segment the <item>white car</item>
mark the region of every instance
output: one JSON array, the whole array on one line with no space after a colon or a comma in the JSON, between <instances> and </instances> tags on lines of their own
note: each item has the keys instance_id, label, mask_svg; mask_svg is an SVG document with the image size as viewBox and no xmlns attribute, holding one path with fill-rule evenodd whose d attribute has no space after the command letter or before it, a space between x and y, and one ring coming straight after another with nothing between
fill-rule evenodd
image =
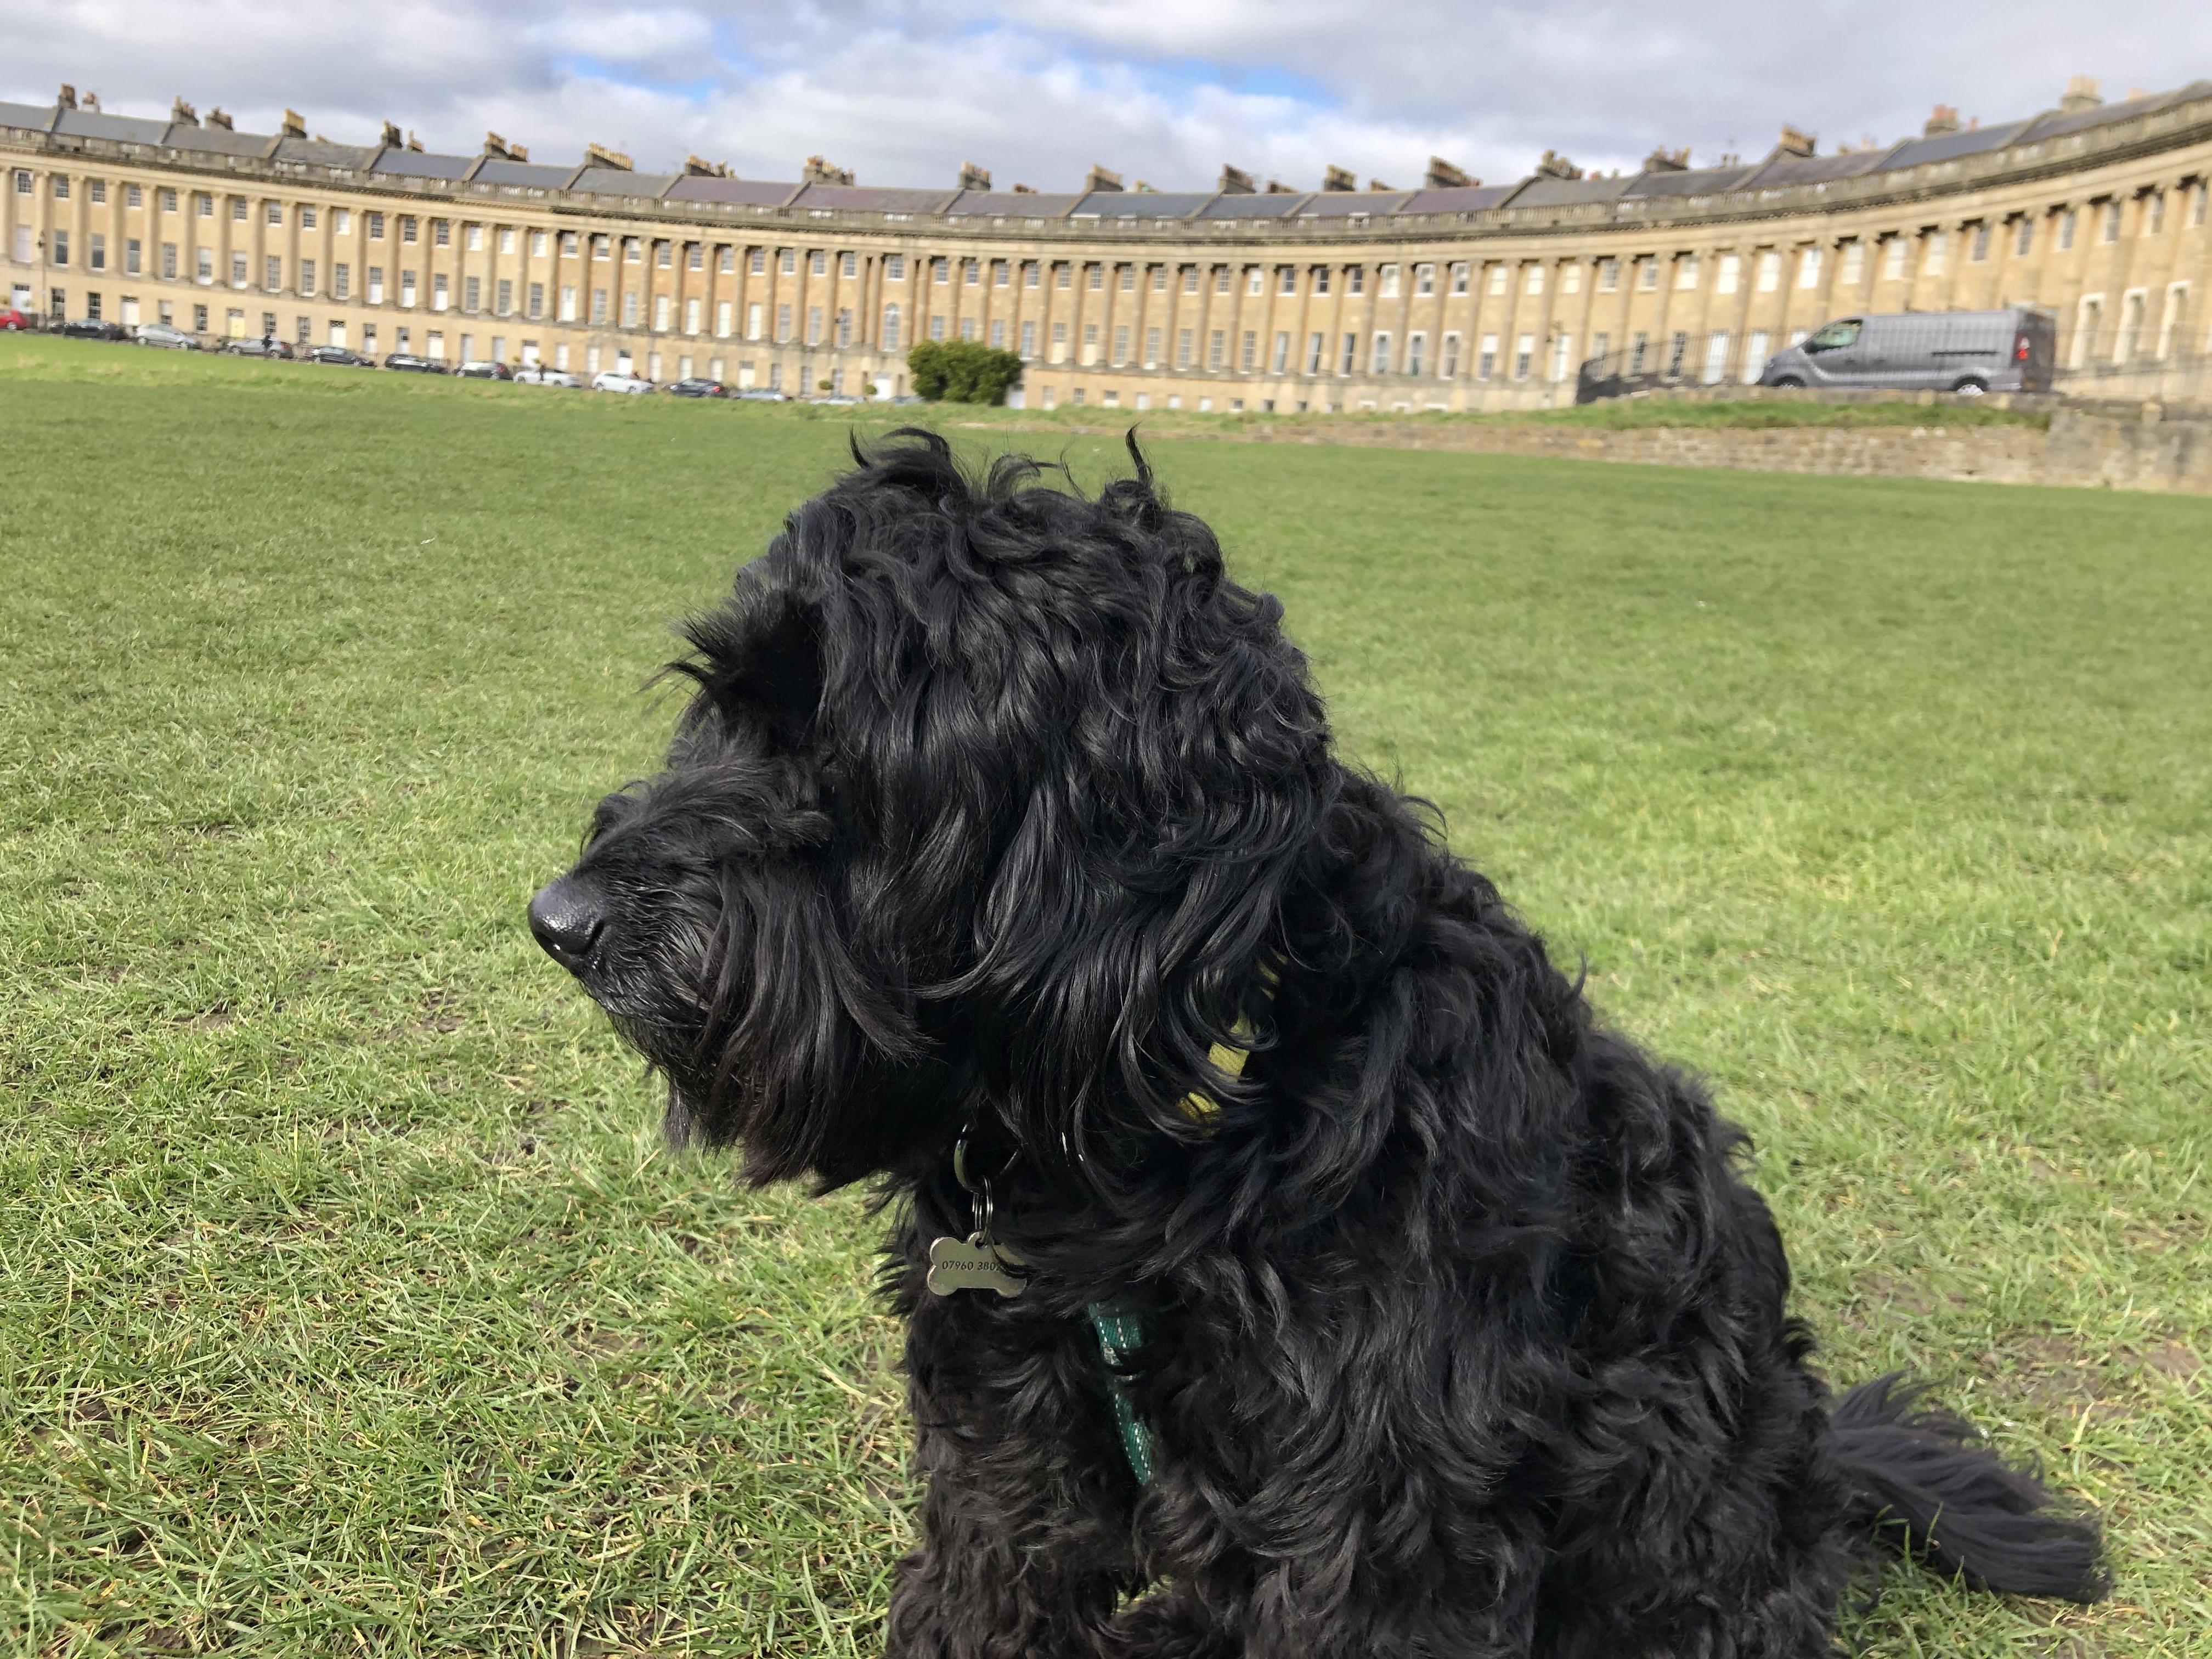
<instances>
[{"instance_id":1,"label":"white car","mask_svg":"<svg viewBox=\"0 0 2212 1659\"><path fill-rule=\"evenodd\" d=\"M574 389L580 388L583 383L576 377L564 371L539 366L529 366L516 369L513 377L514 384L545 386Z\"/></svg>"},{"instance_id":2,"label":"white car","mask_svg":"<svg viewBox=\"0 0 2212 1659\"><path fill-rule=\"evenodd\" d=\"M635 394L651 393L654 389L654 383L648 380L619 371L611 370L600 373L592 379L591 385L592 390Z\"/></svg>"}]
</instances>

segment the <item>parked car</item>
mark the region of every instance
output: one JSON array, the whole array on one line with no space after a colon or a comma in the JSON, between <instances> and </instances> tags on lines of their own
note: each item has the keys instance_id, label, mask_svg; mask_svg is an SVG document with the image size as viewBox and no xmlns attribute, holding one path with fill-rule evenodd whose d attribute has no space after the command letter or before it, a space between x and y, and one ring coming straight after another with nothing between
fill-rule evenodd
<instances>
[{"instance_id":1,"label":"parked car","mask_svg":"<svg viewBox=\"0 0 2212 1659\"><path fill-rule=\"evenodd\" d=\"M447 372L443 362L408 353L393 352L383 360L382 367L386 369L427 374L444 374Z\"/></svg>"},{"instance_id":2,"label":"parked car","mask_svg":"<svg viewBox=\"0 0 2212 1659\"><path fill-rule=\"evenodd\" d=\"M37 327L33 319L25 313L10 307L0 307L0 331L32 331Z\"/></svg>"},{"instance_id":3,"label":"parked car","mask_svg":"<svg viewBox=\"0 0 2212 1659\"><path fill-rule=\"evenodd\" d=\"M691 398L726 398L731 394L720 382L707 378L690 377L681 380L670 385L665 390L672 395Z\"/></svg>"},{"instance_id":4,"label":"parked car","mask_svg":"<svg viewBox=\"0 0 2212 1659\"><path fill-rule=\"evenodd\" d=\"M653 381L613 369L595 375L591 383L592 390L635 394L650 393L655 389Z\"/></svg>"},{"instance_id":5,"label":"parked car","mask_svg":"<svg viewBox=\"0 0 2212 1659\"><path fill-rule=\"evenodd\" d=\"M495 361L483 360L470 360L462 363L453 373L456 378L467 378L511 381L514 377L514 372L505 364Z\"/></svg>"},{"instance_id":6,"label":"parked car","mask_svg":"<svg viewBox=\"0 0 2212 1659\"><path fill-rule=\"evenodd\" d=\"M360 355L341 346L325 345L309 349L305 355L305 361L318 364L373 368L376 366L373 359Z\"/></svg>"},{"instance_id":7,"label":"parked car","mask_svg":"<svg viewBox=\"0 0 2212 1659\"><path fill-rule=\"evenodd\" d=\"M514 372L513 380L519 384L564 387L573 389L580 388L583 382L566 371L546 368L541 365L530 365Z\"/></svg>"},{"instance_id":8,"label":"parked car","mask_svg":"<svg viewBox=\"0 0 2212 1659\"><path fill-rule=\"evenodd\" d=\"M94 319L81 319L67 322L60 331L64 337L94 339L107 341L122 341L128 337L127 332L120 324Z\"/></svg>"},{"instance_id":9,"label":"parked car","mask_svg":"<svg viewBox=\"0 0 2212 1659\"><path fill-rule=\"evenodd\" d=\"M249 337L227 340L219 349L228 355L291 360L296 355L292 346L284 341L270 337Z\"/></svg>"},{"instance_id":10,"label":"parked car","mask_svg":"<svg viewBox=\"0 0 2212 1659\"><path fill-rule=\"evenodd\" d=\"M786 394L780 391L763 388L753 388L741 391L735 394L738 399L751 401L772 401L780 402L787 400Z\"/></svg>"},{"instance_id":11,"label":"parked car","mask_svg":"<svg viewBox=\"0 0 2212 1659\"><path fill-rule=\"evenodd\" d=\"M855 405L865 400L854 395L842 393L835 393L818 398L813 401L818 404L830 406L848 406Z\"/></svg>"},{"instance_id":12,"label":"parked car","mask_svg":"<svg viewBox=\"0 0 2212 1659\"><path fill-rule=\"evenodd\" d=\"M2055 356L2056 322L2047 313L2017 307L1997 311L1858 315L1834 319L1767 362L1758 383L1769 386L1927 389L1977 394L1992 392L2038 392L2049 390Z\"/></svg>"},{"instance_id":13,"label":"parked car","mask_svg":"<svg viewBox=\"0 0 2212 1659\"><path fill-rule=\"evenodd\" d=\"M166 321L156 321L140 325L136 331L135 342L143 346L179 350L197 350L200 349L199 342L194 336Z\"/></svg>"}]
</instances>

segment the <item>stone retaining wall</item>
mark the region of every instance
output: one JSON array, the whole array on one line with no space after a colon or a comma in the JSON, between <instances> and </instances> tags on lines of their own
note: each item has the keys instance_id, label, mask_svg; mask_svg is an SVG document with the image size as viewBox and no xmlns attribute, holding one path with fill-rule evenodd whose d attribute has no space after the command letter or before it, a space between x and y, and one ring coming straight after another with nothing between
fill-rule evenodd
<instances>
[{"instance_id":1,"label":"stone retaining wall","mask_svg":"<svg viewBox=\"0 0 2212 1659\"><path fill-rule=\"evenodd\" d=\"M2166 419L2154 404L2128 417L2061 409L2051 413L2048 430L2029 426L1944 426L1941 409L1931 409L1929 424L1917 427L1644 428L1607 430L1533 424L1433 424L1413 421L1273 424L1262 421L1230 431L1166 432L1162 436L1210 437L1231 441L1401 448L1823 475L1889 477L2212 495L2212 419ZM1119 436L1125 428L1042 427L1037 430L1097 432Z\"/></svg>"}]
</instances>

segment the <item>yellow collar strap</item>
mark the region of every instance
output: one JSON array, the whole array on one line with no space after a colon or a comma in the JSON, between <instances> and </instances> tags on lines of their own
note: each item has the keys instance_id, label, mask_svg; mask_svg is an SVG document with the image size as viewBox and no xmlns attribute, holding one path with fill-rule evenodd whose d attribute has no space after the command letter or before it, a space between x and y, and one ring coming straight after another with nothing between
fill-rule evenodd
<instances>
[{"instance_id":1,"label":"yellow collar strap","mask_svg":"<svg viewBox=\"0 0 2212 1659\"><path fill-rule=\"evenodd\" d=\"M1241 1076L1249 1057L1249 1048L1218 1042L1210 1048L1207 1062L1218 1072L1233 1079ZM1179 1108L1188 1121L1202 1127L1211 1128L1220 1112L1219 1103L1206 1092L1194 1091L1184 1096ZM1249 1015L1240 1013L1231 1030L1231 1037L1248 1042L1256 1033ZM1279 976L1273 963L1262 962L1258 969L1263 982L1263 994L1270 1000Z\"/></svg>"}]
</instances>

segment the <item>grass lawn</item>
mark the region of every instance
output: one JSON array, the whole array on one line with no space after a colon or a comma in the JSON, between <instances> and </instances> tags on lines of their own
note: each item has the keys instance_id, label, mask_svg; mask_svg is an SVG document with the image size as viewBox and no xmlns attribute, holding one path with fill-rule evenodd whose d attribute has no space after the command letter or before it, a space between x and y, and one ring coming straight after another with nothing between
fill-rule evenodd
<instances>
[{"instance_id":1,"label":"grass lawn","mask_svg":"<svg viewBox=\"0 0 2212 1659\"><path fill-rule=\"evenodd\" d=\"M672 647L665 621L704 602L839 461L849 420L0 337L0 1650L25 1653L867 1655L909 1519L893 1329L866 1295L872 1236L857 1200L738 1191L722 1164L661 1152L647 1081L522 926L526 894L571 854L592 800L655 763L673 708L639 685ZM1282 594L1352 753L1443 805L1456 848L1496 877L1620 1024L1707 1073L1749 1127L1833 1376L1909 1366L2110 1517L2119 1589L2087 1612L1973 1595L1903 1571L1850 1632L1872 1656L2212 1653L2212 1326L2206 1115L2212 1100L2212 501L1164 440L1154 458L1182 501L1218 525L1243 579ZM1093 483L1118 460L1107 439L1048 438Z\"/></svg>"}]
</instances>

